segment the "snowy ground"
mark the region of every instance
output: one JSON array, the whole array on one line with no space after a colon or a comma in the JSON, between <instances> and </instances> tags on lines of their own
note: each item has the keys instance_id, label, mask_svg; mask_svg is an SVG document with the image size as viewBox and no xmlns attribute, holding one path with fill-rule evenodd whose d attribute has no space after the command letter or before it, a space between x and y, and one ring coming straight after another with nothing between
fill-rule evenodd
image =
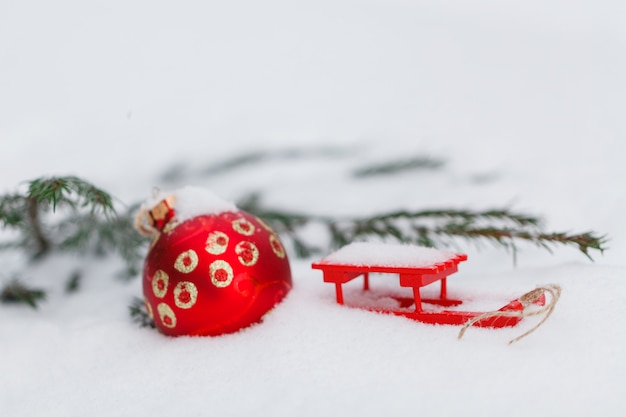
<instances>
[{"instance_id":1,"label":"snowy ground","mask_svg":"<svg viewBox=\"0 0 626 417\"><path fill-rule=\"evenodd\" d=\"M131 323L126 309L133 297L142 295L139 278L125 284L113 278L118 262L58 257L23 272L29 283L49 289L49 299L36 311L26 307L0 306L0 408L2 416L220 415L304 416L455 415L585 415L624 416L626 284L626 203L624 154L626 150L626 6L621 1L448 2L421 0L215 2L199 1L4 1L0 5L0 191L9 191L23 181L43 175L77 174L114 193L122 205L146 198L154 185L166 188L192 183L234 200L253 190L262 193L266 205L329 215L366 215L398 208L486 208L510 206L545 218L547 230L608 233L610 250L592 262L571 248L551 253L523 246L515 268L508 253L491 247L460 247L469 257L449 283L451 292L489 310L541 284L561 284L564 293L552 317L531 336L509 347L506 342L535 323L531 320L507 330L470 329L462 341L455 340L459 328L430 326L335 305L333 290L310 265L313 260L292 260L294 288L288 297L262 324L234 335L215 338L169 338ZM355 179L350 173L361 165L421 154L446 159L445 169L431 173L411 172L388 178ZM277 158L232 171L199 175L204 168L248 151L316 150L335 149L336 154L296 159ZM60 279L78 262L88 278L78 295L64 295ZM22 266L20 257L3 257L1 279ZM186 168L178 182L163 182L162 174L177 163Z\"/></svg>"}]
</instances>

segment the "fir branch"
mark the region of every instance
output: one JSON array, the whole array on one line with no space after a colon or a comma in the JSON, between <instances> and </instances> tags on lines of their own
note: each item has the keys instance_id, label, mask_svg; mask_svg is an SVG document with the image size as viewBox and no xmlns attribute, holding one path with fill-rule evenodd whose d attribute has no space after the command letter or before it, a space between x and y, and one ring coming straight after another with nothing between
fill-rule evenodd
<instances>
[{"instance_id":1,"label":"fir branch","mask_svg":"<svg viewBox=\"0 0 626 417\"><path fill-rule=\"evenodd\" d=\"M114 253L118 255L125 261L126 269L121 275L126 278L134 277L139 272L145 248L149 239L135 232L133 225L133 215L138 206L134 204L123 213L103 219L89 213L66 219L58 225L57 235L62 237L57 246L64 251L71 251L81 253L91 253L101 256Z\"/></svg>"},{"instance_id":2,"label":"fir branch","mask_svg":"<svg viewBox=\"0 0 626 417\"><path fill-rule=\"evenodd\" d=\"M13 229L17 231L20 236L17 241L9 242L4 242L0 245L0 249L13 248L23 248L28 250L32 255L34 259L40 258L47 253L50 248L50 242L45 233L42 225L40 221L40 211L36 200L25 195L19 194L8 194L10 195L0 196L0 224L6 229Z\"/></svg>"},{"instance_id":3,"label":"fir branch","mask_svg":"<svg viewBox=\"0 0 626 417\"><path fill-rule=\"evenodd\" d=\"M260 195L257 193L252 193L237 202L237 207L254 214L272 224L276 232L290 234L294 232L300 227L312 221L319 220L325 220L325 218L299 214L291 212L267 209L261 205Z\"/></svg>"},{"instance_id":4,"label":"fir branch","mask_svg":"<svg viewBox=\"0 0 626 417\"><path fill-rule=\"evenodd\" d=\"M71 203L71 201L66 198L65 194L71 192L67 180L62 178L52 178L48 179L41 178L30 181L28 189L28 197L38 204L48 204L52 203L53 211L55 211L56 207L59 202L66 202Z\"/></svg>"},{"instance_id":5,"label":"fir branch","mask_svg":"<svg viewBox=\"0 0 626 417\"><path fill-rule=\"evenodd\" d=\"M514 212L508 209L477 211L448 209L412 211L401 210L363 218L335 218L264 209L260 203L257 195L243 201L242 209L249 211L264 219L278 232L286 235L294 245L297 255L305 257L320 250L319 248L306 242L300 235L302 226L311 223L317 223L325 226L329 233L331 248L338 248L352 241L369 239L392 240L432 247L444 246L450 243L450 238L461 238L477 243L481 240L488 240L504 248L516 250L515 242L526 241L548 250L557 245L574 246L591 260L590 250L597 250L603 253L608 238L591 233L575 234L559 232L548 233L542 230L540 218Z\"/></svg>"},{"instance_id":6,"label":"fir branch","mask_svg":"<svg viewBox=\"0 0 626 417\"><path fill-rule=\"evenodd\" d=\"M541 220L536 217L513 212L508 209L496 209L481 211L477 211L453 209L434 209L432 210L410 211L404 210L394 211L362 220L365 221L375 221L388 222L401 219L409 219L413 220L426 219L444 220L456 222L471 223L481 221L491 222L496 221L503 222L519 226L540 226Z\"/></svg>"},{"instance_id":7,"label":"fir branch","mask_svg":"<svg viewBox=\"0 0 626 417\"><path fill-rule=\"evenodd\" d=\"M96 239L95 246L96 250L105 253L116 253L125 261L126 269L120 273L120 277L129 279L134 277L140 272L144 257L146 248L150 239L137 233L134 227L134 214L140 205L138 203L127 208L125 212L105 222L99 222L96 228Z\"/></svg>"},{"instance_id":8,"label":"fir branch","mask_svg":"<svg viewBox=\"0 0 626 417\"><path fill-rule=\"evenodd\" d=\"M220 175L258 164L274 161L292 161L298 159L335 157L351 153L351 151L345 149L330 147L316 147L307 149L295 148L289 148L276 150L258 149L253 149L241 154L219 160L198 171L189 169L187 163L176 163L166 170L161 177L161 180L168 182L179 182L184 181L186 177L208 176Z\"/></svg>"},{"instance_id":9,"label":"fir branch","mask_svg":"<svg viewBox=\"0 0 626 417\"><path fill-rule=\"evenodd\" d=\"M27 197L28 215L28 224L30 228L32 238L36 248L33 256L35 259L40 258L46 254L50 249L51 243L45 235L39 218L39 207L37 201L34 197Z\"/></svg>"},{"instance_id":10,"label":"fir branch","mask_svg":"<svg viewBox=\"0 0 626 417\"><path fill-rule=\"evenodd\" d=\"M113 199L108 193L77 177L70 176L66 177L39 178L28 182L27 192L0 196L0 226L17 231L17 239L0 243L0 249L17 248L31 253L34 261L53 251L82 253L91 253L99 255L117 253L126 263L125 276L134 276L138 273L142 256L142 252L146 239L135 233L133 225L133 214L137 206L132 206L124 213L117 215L113 205ZM55 212L54 218L48 215L50 211Z\"/></svg>"},{"instance_id":11,"label":"fir branch","mask_svg":"<svg viewBox=\"0 0 626 417\"><path fill-rule=\"evenodd\" d=\"M16 278L4 286L4 287L0 293L0 302L5 303L19 303L26 304L35 309L38 307L37 303L45 299L45 291L41 289L27 287Z\"/></svg>"},{"instance_id":12,"label":"fir branch","mask_svg":"<svg viewBox=\"0 0 626 417\"><path fill-rule=\"evenodd\" d=\"M596 250L602 253L606 250L606 245L608 242L608 236L604 235L597 236L592 231L579 234L556 233L548 234L541 234L538 238L542 241L558 244L573 245L578 247L578 249L590 259L593 260L589 253L591 249Z\"/></svg>"},{"instance_id":13,"label":"fir branch","mask_svg":"<svg viewBox=\"0 0 626 417\"><path fill-rule=\"evenodd\" d=\"M452 225L445 226L432 231L437 234L452 236L456 236L468 239L483 239L490 240L505 247L514 246L514 241L527 241L532 243L551 252L552 251L550 245L558 245L575 246L581 252L591 260L593 260L589 252L592 249L603 253L606 248L605 244L609 241L605 235L597 235L591 232L577 234L573 234L562 232L547 233L536 230L516 230L504 228L487 227L483 228L463 227Z\"/></svg>"},{"instance_id":14,"label":"fir branch","mask_svg":"<svg viewBox=\"0 0 626 417\"><path fill-rule=\"evenodd\" d=\"M65 288L65 292L69 294L74 293L78 291L81 285L82 278L82 274L81 272L77 270L72 273L66 283Z\"/></svg>"},{"instance_id":15,"label":"fir branch","mask_svg":"<svg viewBox=\"0 0 626 417\"><path fill-rule=\"evenodd\" d=\"M24 222L26 218L25 216L27 201L24 195L14 194L7 194L9 195L0 196L0 224L5 227L15 227Z\"/></svg>"},{"instance_id":16,"label":"fir branch","mask_svg":"<svg viewBox=\"0 0 626 417\"><path fill-rule=\"evenodd\" d=\"M73 176L62 177L40 178L30 181L28 187L28 197L34 199L40 206L45 207L51 204L54 212L56 208L60 203L66 204L73 208L89 206L91 213L100 212L106 216L114 213L112 198L108 193L77 177Z\"/></svg>"},{"instance_id":17,"label":"fir branch","mask_svg":"<svg viewBox=\"0 0 626 417\"><path fill-rule=\"evenodd\" d=\"M250 164L258 163L273 156L271 153L259 150L238 155L232 158L216 163L204 170L204 174L207 175L221 174Z\"/></svg>"},{"instance_id":18,"label":"fir branch","mask_svg":"<svg viewBox=\"0 0 626 417\"><path fill-rule=\"evenodd\" d=\"M414 170L435 170L439 169L445 165L445 161L429 157L417 156L417 157L370 165L359 168L353 172L353 176L361 178L366 177L397 174L397 173Z\"/></svg>"},{"instance_id":19,"label":"fir branch","mask_svg":"<svg viewBox=\"0 0 626 417\"><path fill-rule=\"evenodd\" d=\"M154 322L147 313L144 301L140 298L134 297L129 307L129 311L132 321L136 323L141 327L155 328Z\"/></svg>"},{"instance_id":20,"label":"fir branch","mask_svg":"<svg viewBox=\"0 0 626 417\"><path fill-rule=\"evenodd\" d=\"M203 174L208 175L222 174L226 172L235 170L240 168L244 168L250 165L270 160L290 160L308 158L334 156L344 154L344 150L333 148L322 147L309 149L291 148L271 151L265 150L252 150L246 153L240 154L228 159L223 160L210 166L203 171Z\"/></svg>"}]
</instances>

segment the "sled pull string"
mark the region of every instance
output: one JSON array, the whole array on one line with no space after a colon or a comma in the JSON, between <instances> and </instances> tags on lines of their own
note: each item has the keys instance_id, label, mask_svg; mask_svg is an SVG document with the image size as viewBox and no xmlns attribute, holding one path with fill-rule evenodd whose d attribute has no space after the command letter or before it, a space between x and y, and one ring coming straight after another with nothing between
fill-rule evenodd
<instances>
[{"instance_id":1,"label":"sled pull string","mask_svg":"<svg viewBox=\"0 0 626 417\"><path fill-rule=\"evenodd\" d=\"M496 317L520 317L520 318L540 315L545 314L542 320L533 327L524 333L514 338L508 342L509 345L518 341L532 333L546 321L552 313L560 297L561 291L561 286L554 284L539 287L519 297L519 300L523 307L523 311L497 311L487 312L477 316L465 323L458 335L458 339L462 338L468 328L478 321L489 318ZM542 308L535 310L530 310L529 307L536 303L544 293L550 294L550 300Z\"/></svg>"}]
</instances>

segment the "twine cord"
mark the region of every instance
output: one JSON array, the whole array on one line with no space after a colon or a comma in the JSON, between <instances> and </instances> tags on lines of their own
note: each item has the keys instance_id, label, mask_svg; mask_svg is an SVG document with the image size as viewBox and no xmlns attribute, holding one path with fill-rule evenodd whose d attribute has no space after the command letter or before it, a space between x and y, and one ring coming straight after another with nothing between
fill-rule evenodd
<instances>
[{"instance_id":1,"label":"twine cord","mask_svg":"<svg viewBox=\"0 0 626 417\"><path fill-rule=\"evenodd\" d=\"M520 335L512 339L508 343L509 345L518 341L532 333L546 321L552 313L560 297L561 291L561 287L555 284L552 284L541 287L539 287L523 295L518 299L524 308L520 311L497 311L487 312L477 316L465 323L458 335L458 339L462 338L468 328L478 321L494 317L517 317L521 318L540 315L545 313L545 316L532 328ZM538 301L541 296L546 293L550 294L549 301L542 308L535 310L528 309Z\"/></svg>"}]
</instances>

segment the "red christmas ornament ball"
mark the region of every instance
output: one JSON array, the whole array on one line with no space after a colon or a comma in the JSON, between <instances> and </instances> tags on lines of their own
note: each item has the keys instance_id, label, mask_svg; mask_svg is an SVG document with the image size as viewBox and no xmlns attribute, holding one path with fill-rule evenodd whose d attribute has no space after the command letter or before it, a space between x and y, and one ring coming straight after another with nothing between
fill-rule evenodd
<instances>
[{"instance_id":1,"label":"red christmas ornament ball","mask_svg":"<svg viewBox=\"0 0 626 417\"><path fill-rule=\"evenodd\" d=\"M265 222L246 212L238 210L196 216L178 223L174 210L168 207L165 214L152 224L161 231L155 236L145 261L143 275L143 289L146 307L157 328L163 333L170 336L189 335L217 335L234 332L261 321L264 315L283 299L292 286L290 267L286 252L278 236Z\"/></svg>"}]
</instances>

